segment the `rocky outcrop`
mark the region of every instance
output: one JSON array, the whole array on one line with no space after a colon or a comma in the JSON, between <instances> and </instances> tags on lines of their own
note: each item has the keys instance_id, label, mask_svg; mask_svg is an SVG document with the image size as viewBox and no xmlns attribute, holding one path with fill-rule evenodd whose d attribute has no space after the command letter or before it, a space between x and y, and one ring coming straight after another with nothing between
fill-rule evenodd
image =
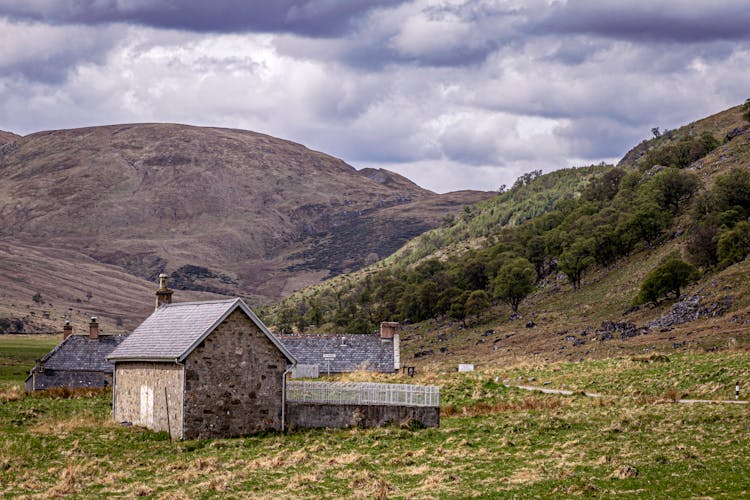
<instances>
[{"instance_id":1,"label":"rocky outcrop","mask_svg":"<svg viewBox=\"0 0 750 500\"><path fill-rule=\"evenodd\" d=\"M737 137L743 135L749 128L750 130L750 124L739 127L734 128L727 133L725 137L726 141L728 142Z\"/></svg>"},{"instance_id":2,"label":"rocky outcrop","mask_svg":"<svg viewBox=\"0 0 750 500\"><path fill-rule=\"evenodd\" d=\"M649 322L648 328L660 329L691 322L703 318L711 318L725 314L733 302L733 296L727 296L714 300L710 300L699 295L692 295L686 297L673 305L671 310L666 314L655 320Z\"/></svg>"}]
</instances>

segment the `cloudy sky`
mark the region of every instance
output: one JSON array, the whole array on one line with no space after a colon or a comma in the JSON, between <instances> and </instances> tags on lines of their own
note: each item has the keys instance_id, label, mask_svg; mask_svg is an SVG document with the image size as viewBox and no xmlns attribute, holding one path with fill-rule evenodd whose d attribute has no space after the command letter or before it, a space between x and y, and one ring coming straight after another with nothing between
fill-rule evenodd
<instances>
[{"instance_id":1,"label":"cloudy sky","mask_svg":"<svg viewBox=\"0 0 750 500\"><path fill-rule=\"evenodd\" d=\"M127 122L174 122L248 129L290 139L341 158L358 168L367 166L390 168L433 190L494 189L533 169L548 171L567 166L614 161L658 126L669 129L743 102L750 94L750 10L746 0L497 0L211 0L0 0L0 128L22 134L41 130Z\"/></svg>"}]
</instances>

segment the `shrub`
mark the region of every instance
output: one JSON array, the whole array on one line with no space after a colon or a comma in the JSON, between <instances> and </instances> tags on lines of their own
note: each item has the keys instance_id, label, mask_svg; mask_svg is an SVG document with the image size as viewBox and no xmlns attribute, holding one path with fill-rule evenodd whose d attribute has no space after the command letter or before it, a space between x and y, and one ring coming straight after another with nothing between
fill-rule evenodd
<instances>
[{"instance_id":1,"label":"shrub","mask_svg":"<svg viewBox=\"0 0 750 500\"><path fill-rule=\"evenodd\" d=\"M693 266L677 258L671 258L649 273L644 279L641 286L640 292L636 300L637 303L651 302L657 305L660 298L673 294L678 298L680 297L682 288L695 281L700 277L699 271Z\"/></svg>"},{"instance_id":2,"label":"shrub","mask_svg":"<svg viewBox=\"0 0 750 500\"><path fill-rule=\"evenodd\" d=\"M717 252L717 256L722 266L727 266L744 260L750 253L750 222L743 221L736 224L734 228L721 234L718 239Z\"/></svg>"}]
</instances>

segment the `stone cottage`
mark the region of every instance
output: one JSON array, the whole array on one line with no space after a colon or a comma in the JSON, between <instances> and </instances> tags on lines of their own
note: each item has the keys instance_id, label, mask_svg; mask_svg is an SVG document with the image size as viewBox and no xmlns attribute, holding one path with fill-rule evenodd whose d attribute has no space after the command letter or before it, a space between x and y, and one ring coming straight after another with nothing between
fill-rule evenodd
<instances>
[{"instance_id":1,"label":"stone cottage","mask_svg":"<svg viewBox=\"0 0 750 500\"><path fill-rule=\"evenodd\" d=\"M393 322L382 322L380 328L380 333L372 335L364 334L331 335L317 334L278 335L279 339L297 359L297 364L295 376L314 377L319 373L346 373L358 371L366 371L386 373L392 373L400 369L400 346L398 328L400 324Z\"/></svg>"},{"instance_id":2,"label":"stone cottage","mask_svg":"<svg viewBox=\"0 0 750 500\"><path fill-rule=\"evenodd\" d=\"M52 350L36 362L25 382L25 388L27 392L58 387L67 387L71 388L88 387L100 388L111 385L114 367L106 358L126 337L122 335L107 335L100 333L99 324L96 317L92 317L90 322L88 335L73 334L73 328L68 320L65 324L63 330L63 341Z\"/></svg>"},{"instance_id":3,"label":"stone cottage","mask_svg":"<svg viewBox=\"0 0 750 500\"><path fill-rule=\"evenodd\" d=\"M156 310L121 343L107 358L115 365L113 388L113 417L118 422L126 422L169 433L171 437L187 439L238 436L265 430L283 430L284 423L286 376L295 363L295 357L266 327L247 305L240 298L202 302L171 303L171 291L166 286L166 275L161 275L161 288L157 291Z\"/></svg>"}]
</instances>

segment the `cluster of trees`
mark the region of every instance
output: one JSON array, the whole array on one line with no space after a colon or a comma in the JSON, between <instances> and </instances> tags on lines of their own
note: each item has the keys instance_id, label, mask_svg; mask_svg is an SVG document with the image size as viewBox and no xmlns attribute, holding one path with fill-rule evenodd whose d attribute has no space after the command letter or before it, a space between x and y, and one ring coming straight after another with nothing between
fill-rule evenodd
<instances>
[{"instance_id":1,"label":"cluster of trees","mask_svg":"<svg viewBox=\"0 0 750 500\"><path fill-rule=\"evenodd\" d=\"M699 276L698 266L704 271L744 259L750 251L750 171L738 168L718 178L711 189L702 191L702 184L696 174L677 167L660 165L641 170L629 171L609 166L600 168L601 174L588 184L580 196L560 198L551 211L520 224L499 230L486 248L470 250L448 259L429 258L415 265L397 265L372 273L362 280L350 280L347 285L318 291L313 297L281 310L276 319L276 326L283 331L330 323L348 332L372 332L380 321L391 320L417 322L441 316L464 322L480 320L487 309L503 301L515 314L535 287L552 275L563 273L574 290L581 288L586 273L594 266L608 268L621 258L640 248L652 248L672 236L676 219L691 221L687 239L690 264L673 257L647 277L636 301L657 303L663 297L678 296L684 286ZM506 195L536 179L538 173L519 181ZM704 144L712 143L701 135L697 140Z\"/></svg>"},{"instance_id":2,"label":"cluster of trees","mask_svg":"<svg viewBox=\"0 0 750 500\"><path fill-rule=\"evenodd\" d=\"M713 187L697 196L692 208L692 222L688 232L687 250L691 261L696 265L705 269L722 268L745 259L750 251L750 201L750 169L737 167L717 178Z\"/></svg>"},{"instance_id":3,"label":"cluster of trees","mask_svg":"<svg viewBox=\"0 0 750 500\"><path fill-rule=\"evenodd\" d=\"M685 168L695 161L701 158L719 146L719 141L710 133L706 131L696 137L690 136L674 141L670 141L661 147L651 149L647 152L643 161L648 165L661 165L679 168ZM664 134L661 140L669 140L672 133L668 132Z\"/></svg>"}]
</instances>

